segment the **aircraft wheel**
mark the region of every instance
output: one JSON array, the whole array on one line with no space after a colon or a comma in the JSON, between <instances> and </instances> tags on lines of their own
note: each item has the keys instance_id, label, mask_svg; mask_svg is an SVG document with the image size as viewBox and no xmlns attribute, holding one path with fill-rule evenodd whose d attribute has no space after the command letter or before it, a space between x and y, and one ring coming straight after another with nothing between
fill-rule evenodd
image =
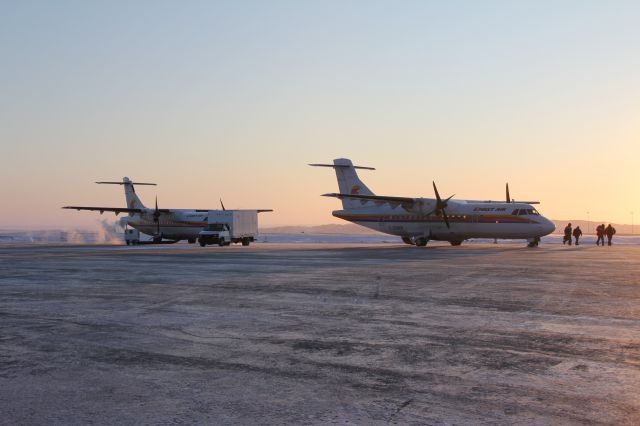
<instances>
[{"instance_id":1,"label":"aircraft wheel","mask_svg":"<svg viewBox=\"0 0 640 426\"><path fill-rule=\"evenodd\" d=\"M540 237L536 237L536 238L529 242L527 246L527 247L532 248L534 247L538 247L540 241Z\"/></svg>"},{"instance_id":2,"label":"aircraft wheel","mask_svg":"<svg viewBox=\"0 0 640 426\"><path fill-rule=\"evenodd\" d=\"M415 245L419 247L423 247L427 245L428 240L425 238L419 238L415 240Z\"/></svg>"},{"instance_id":3,"label":"aircraft wheel","mask_svg":"<svg viewBox=\"0 0 640 426\"><path fill-rule=\"evenodd\" d=\"M415 245L411 238L403 236L404 237L401 237L403 242L406 244L411 245Z\"/></svg>"},{"instance_id":4,"label":"aircraft wheel","mask_svg":"<svg viewBox=\"0 0 640 426\"><path fill-rule=\"evenodd\" d=\"M250 245L250 241L249 238L243 238L242 241L242 246L248 246Z\"/></svg>"},{"instance_id":5,"label":"aircraft wheel","mask_svg":"<svg viewBox=\"0 0 640 426\"><path fill-rule=\"evenodd\" d=\"M220 238L219 241L219 246L221 246L221 247L225 245L225 241L224 238Z\"/></svg>"},{"instance_id":6,"label":"aircraft wheel","mask_svg":"<svg viewBox=\"0 0 640 426\"><path fill-rule=\"evenodd\" d=\"M194 238L190 239L188 239L188 243L190 244L194 244L196 241L196 239Z\"/></svg>"},{"instance_id":7,"label":"aircraft wheel","mask_svg":"<svg viewBox=\"0 0 640 426\"><path fill-rule=\"evenodd\" d=\"M453 246L460 246L462 243L462 241L450 241L450 244Z\"/></svg>"},{"instance_id":8,"label":"aircraft wheel","mask_svg":"<svg viewBox=\"0 0 640 426\"><path fill-rule=\"evenodd\" d=\"M127 247L128 246L131 244L129 240L127 240L126 243Z\"/></svg>"}]
</instances>

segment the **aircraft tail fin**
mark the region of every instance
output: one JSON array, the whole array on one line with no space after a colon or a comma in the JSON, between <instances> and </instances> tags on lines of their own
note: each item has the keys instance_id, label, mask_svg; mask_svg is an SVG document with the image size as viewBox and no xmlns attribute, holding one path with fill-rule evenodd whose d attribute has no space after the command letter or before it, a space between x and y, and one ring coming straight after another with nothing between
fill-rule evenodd
<instances>
[{"instance_id":1,"label":"aircraft tail fin","mask_svg":"<svg viewBox=\"0 0 640 426\"><path fill-rule=\"evenodd\" d=\"M334 168L338 182L339 192L343 194L360 195L375 195L360 179L355 169L375 170L373 167L354 166L351 161L352 160L342 158L340 159L335 159L332 164L310 164L311 166L328 167ZM361 200L342 198L343 209L361 208L363 204Z\"/></svg>"},{"instance_id":2,"label":"aircraft tail fin","mask_svg":"<svg viewBox=\"0 0 640 426\"><path fill-rule=\"evenodd\" d=\"M124 186L126 202L127 202L127 207L133 209L133 208L142 209L146 208L140 199L135 192L134 185L151 185L155 186L157 184L153 183L132 182L128 177L124 177L122 182L106 182L108 181L95 182L98 184L109 184L122 185Z\"/></svg>"}]
</instances>

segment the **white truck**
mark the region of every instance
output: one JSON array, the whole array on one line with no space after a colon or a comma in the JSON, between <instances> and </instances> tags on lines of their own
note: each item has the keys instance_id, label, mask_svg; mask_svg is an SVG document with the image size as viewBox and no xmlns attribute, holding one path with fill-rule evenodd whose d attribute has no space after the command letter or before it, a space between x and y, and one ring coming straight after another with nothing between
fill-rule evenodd
<instances>
[{"instance_id":1,"label":"white truck","mask_svg":"<svg viewBox=\"0 0 640 426\"><path fill-rule=\"evenodd\" d=\"M230 245L232 243L242 243L243 246L247 246L256 239L258 229L257 210L211 210L208 214L208 224L199 234L198 242L203 247L209 244L217 244L220 246Z\"/></svg>"}]
</instances>

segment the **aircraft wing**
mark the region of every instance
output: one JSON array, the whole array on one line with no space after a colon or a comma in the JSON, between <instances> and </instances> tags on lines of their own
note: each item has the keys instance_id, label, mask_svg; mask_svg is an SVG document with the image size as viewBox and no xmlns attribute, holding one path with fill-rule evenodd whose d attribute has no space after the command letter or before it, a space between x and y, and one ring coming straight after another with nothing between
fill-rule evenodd
<instances>
[{"instance_id":1,"label":"aircraft wing","mask_svg":"<svg viewBox=\"0 0 640 426\"><path fill-rule=\"evenodd\" d=\"M479 203L477 204L485 203L489 204L493 203L497 203L504 204L505 202L506 201L490 200L463 200L469 203ZM533 204L540 204L540 202L538 201L529 201L513 200L509 202L512 203Z\"/></svg>"},{"instance_id":2,"label":"aircraft wing","mask_svg":"<svg viewBox=\"0 0 640 426\"><path fill-rule=\"evenodd\" d=\"M105 207L83 206L64 206L63 209L85 210L90 211L99 211L101 214L105 212L112 212L117 215L121 213L151 213L155 210L151 209L126 208L112 207ZM158 213L167 214L171 213L171 210L167 209L158 209Z\"/></svg>"},{"instance_id":3,"label":"aircraft wing","mask_svg":"<svg viewBox=\"0 0 640 426\"><path fill-rule=\"evenodd\" d=\"M254 210L258 212L258 213L267 212L272 212L275 210L271 209L244 209L247 210ZM197 209L194 211L199 212L203 212L214 211L217 209Z\"/></svg>"},{"instance_id":4,"label":"aircraft wing","mask_svg":"<svg viewBox=\"0 0 640 426\"><path fill-rule=\"evenodd\" d=\"M367 201L371 201L382 204L386 203L390 204L393 209L398 205L402 205L404 209L405 208L411 208L415 202L415 198L403 197L390 196L370 195L350 194L332 193L323 194L323 196L336 198L341 199L352 199L361 200L363 203Z\"/></svg>"}]
</instances>

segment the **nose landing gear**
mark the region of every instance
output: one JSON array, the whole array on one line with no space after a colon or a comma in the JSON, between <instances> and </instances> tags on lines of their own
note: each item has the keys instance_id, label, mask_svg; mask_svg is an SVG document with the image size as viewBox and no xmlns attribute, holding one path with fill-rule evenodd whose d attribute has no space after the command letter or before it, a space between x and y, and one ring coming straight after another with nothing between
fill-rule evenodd
<instances>
[{"instance_id":1,"label":"nose landing gear","mask_svg":"<svg viewBox=\"0 0 640 426\"><path fill-rule=\"evenodd\" d=\"M538 247L540 241L540 237L536 237L534 238L528 239L527 242L528 242L527 247L531 248Z\"/></svg>"}]
</instances>

